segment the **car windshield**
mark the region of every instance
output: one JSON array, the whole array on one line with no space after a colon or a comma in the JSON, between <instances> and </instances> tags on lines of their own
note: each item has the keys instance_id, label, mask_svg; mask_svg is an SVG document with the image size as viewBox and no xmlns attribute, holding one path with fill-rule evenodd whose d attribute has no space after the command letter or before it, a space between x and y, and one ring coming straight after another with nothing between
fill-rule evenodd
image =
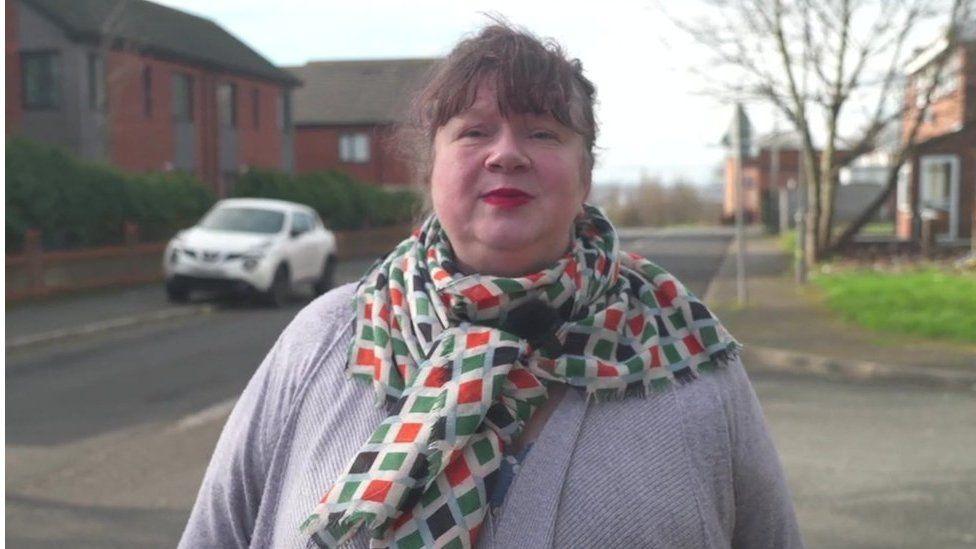
<instances>
[{"instance_id":1,"label":"car windshield","mask_svg":"<svg viewBox=\"0 0 976 549\"><path fill-rule=\"evenodd\" d=\"M285 217L282 211L240 207L222 207L214 210L203 219L199 226L208 229L226 231L272 234L280 232L283 226Z\"/></svg>"}]
</instances>

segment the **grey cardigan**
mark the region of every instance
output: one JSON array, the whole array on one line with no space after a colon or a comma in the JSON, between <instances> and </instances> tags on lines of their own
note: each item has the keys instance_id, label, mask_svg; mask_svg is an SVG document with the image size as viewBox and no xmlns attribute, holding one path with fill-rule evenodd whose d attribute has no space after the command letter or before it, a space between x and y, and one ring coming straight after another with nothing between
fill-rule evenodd
<instances>
[{"instance_id":1,"label":"grey cardigan","mask_svg":"<svg viewBox=\"0 0 976 549\"><path fill-rule=\"evenodd\" d=\"M738 362L695 381L641 398L612 402L587 402L579 392L568 391L529 452L498 513L483 526L478 547L620 547L697 548L746 547L792 548L802 546L789 491L775 450L766 429L760 407L742 365ZM346 378L344 370L354 322L351 304L354 288L347 284L310 303L285 329L242 393L222 432L179 547L312 547L297 528L384 416L369 385ZM351 541L354 547L368 547L368 535L363 530Z\"/></svg>"}]
</instances>

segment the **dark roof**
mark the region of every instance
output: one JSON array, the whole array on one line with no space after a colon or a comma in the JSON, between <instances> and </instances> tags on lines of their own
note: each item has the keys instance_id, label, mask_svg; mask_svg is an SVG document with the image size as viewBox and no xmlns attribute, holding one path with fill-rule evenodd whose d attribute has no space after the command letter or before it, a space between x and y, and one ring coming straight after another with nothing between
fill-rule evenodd
<instances>
[{"instance_id":1,"label":"dark roof","mask_svg":"<svg viewBox=\"0 0 976 549\"><path fill-rule=\"evenodd\" d=\"M368 124L397 122L405 111L413 94L423 85L425 77L438 59L396 59L392 60L322 61L310 62L300 67L286 67L290 72L305 83L293 92L294 101L293 120L296 125L307 125Z\"/></svg>"},{"instance_id":2,"label":"dark roof","mask_svg":"<svg viewBox=\"0 0 976 549\"><path fill-rule=\"evenodd\" d=\"M131 44L142 52L172 57L206 66L294 85L301 84L287 72L277 67L247 45L211 20L144 0L21 0L24 4L30 6L62 28L71 39L78 41L98 41L105 37ZM109 18L114 18L117 22L104 29Z\"/></svg>"}]
</instances>

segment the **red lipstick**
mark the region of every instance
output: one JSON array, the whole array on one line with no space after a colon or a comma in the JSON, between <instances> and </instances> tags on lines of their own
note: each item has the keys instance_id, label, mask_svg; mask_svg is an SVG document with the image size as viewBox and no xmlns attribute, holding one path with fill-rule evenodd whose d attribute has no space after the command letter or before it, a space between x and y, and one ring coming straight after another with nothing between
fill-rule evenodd
<instances>
[{"instance_id":1,"label":"red lipstick","mask_svg":"<svg viewBox=\"0 0 976 549\"><path fill-rule=\"evenodd\" d=\"M480 198L488 204L494 206L501 208L514 208L525 204L532 200L533 196L518 189L514 188L499 188L483 194Z\"/></svg>"}]
</instances>

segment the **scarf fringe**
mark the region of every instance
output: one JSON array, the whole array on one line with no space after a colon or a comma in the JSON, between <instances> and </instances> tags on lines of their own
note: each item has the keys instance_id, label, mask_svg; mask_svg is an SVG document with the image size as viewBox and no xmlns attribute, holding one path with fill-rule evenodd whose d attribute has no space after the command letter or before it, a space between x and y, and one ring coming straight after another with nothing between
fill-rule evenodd
<instances>
[{"instance_id":1,"label":"scarf fringe","mask_svg":"<svg viewBox=\"0 0 976 549\"><path fill-rule=\"evenodd\" d=\"M622 387L614 388L587 388L586 395L587 403L621 401L630 397L645 398L652 394L664 392L676 384L683 385L690 383L698 379L700 373L712 373L722 368L726 368L738 361L742 350L742 345L736 341L732 341L723 349L711 353L708 360L693 366L688 366L672 373L672 376L647 378L640 384L633 383Z\"/></svg>"}]
</instances>

